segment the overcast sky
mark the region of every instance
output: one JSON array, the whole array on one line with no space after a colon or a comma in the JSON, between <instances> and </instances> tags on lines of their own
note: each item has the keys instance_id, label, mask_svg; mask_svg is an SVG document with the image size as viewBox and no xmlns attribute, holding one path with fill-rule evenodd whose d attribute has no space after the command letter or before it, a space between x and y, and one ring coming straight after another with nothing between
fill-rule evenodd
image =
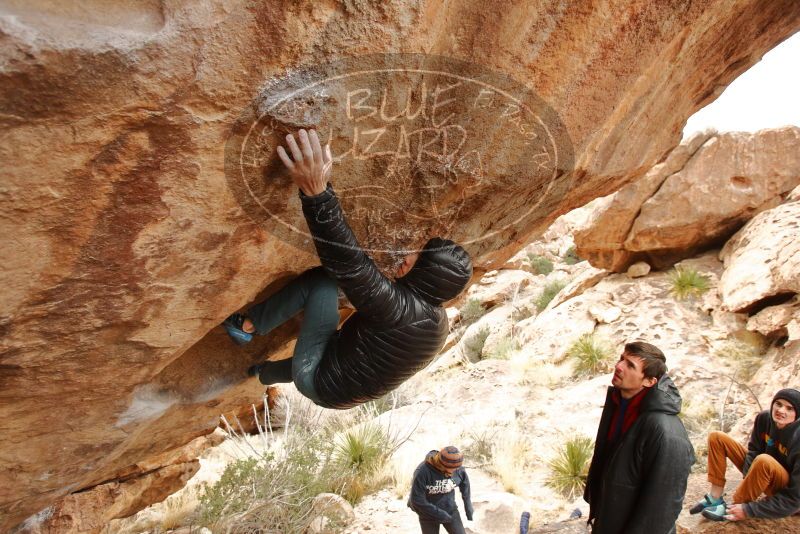
<instances>
[{"instance_id":1,"label":"overcast sky","mask_svg":"<svg viewBox=\"0 0 800 534\"><path fill-rule=\"evenodd\" d=\"M800 125L800 31L769 52L757 63L728 86L719 98L689 118L684 129L684 137L707 127L713 127L720 131L754 131L788 125Z\"/></svg>"}]
</instances>

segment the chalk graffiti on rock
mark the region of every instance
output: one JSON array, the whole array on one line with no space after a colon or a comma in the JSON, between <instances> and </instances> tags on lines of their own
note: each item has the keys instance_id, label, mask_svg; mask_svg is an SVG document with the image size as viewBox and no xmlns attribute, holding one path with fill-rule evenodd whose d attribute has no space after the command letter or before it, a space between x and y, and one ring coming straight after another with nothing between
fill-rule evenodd
<instances>
[{"instance_id":1,"label":"chalk graffiti on rock","mask_svg":"<svg viewBox=\"0 0 800 534\"><path fill-rule=\"evenodd\" d=\"M323 142L330 143L335 162L332 180L351 224L364 247L373 252L411 251L433 235L445 235L469 244L517 227L536 217L540 205L556 203L565 188L562 178L571 170L572 149L565 129L553 111L523 85L475 65L445 58L413 55L363 56L301 70L270 85L237 124L226 146L226 176L233 192L250 216L281 237L293 241L308 238L295 201L287 199L292 188L274 153L286 134L302 127L317 129ZM465 222L481 210L503 214L491 228L464 228Z\"/></svg>"}]
</instances>

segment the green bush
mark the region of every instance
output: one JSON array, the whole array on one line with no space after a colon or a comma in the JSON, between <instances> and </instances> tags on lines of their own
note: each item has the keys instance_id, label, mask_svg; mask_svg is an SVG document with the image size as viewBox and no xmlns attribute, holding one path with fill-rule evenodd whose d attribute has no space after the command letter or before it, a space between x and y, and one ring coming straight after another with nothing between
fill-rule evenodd
<instances>
[{"instance_id":1,"label":"green bush","mask_svg":"<svg viewBox=\"0 0 800 534\"><path fill-rule=\"evenodd\" d=\"M553 271L553 264L550 260L543 256L534 254L528 254L527 261L529 265L531 270L536 274L547 275Z\"/></svg>"},{"instance_id":2,"label":"green bush","mask_svg":"<svg viewBox=\"0 0 800 534\"><path fill-rule=\"evenodd\" d=\"M701 295L709 289L709 279L705 276L700 274L697 270L691 268L677 267L669 274L672 287L671 292L677 300L683 300L689 297L695 297Z\"/></svg>"},{"instance_id":3,"label":"green bush","mask_svg":"<svg viewBox=\"0 0 800 534\"><path fill-rule=\"evenodd\" d=\"M461 325L467 326L475 322L483 316L486 312L482 305L480 300L475 298L469 298L466 302L460 309Z\"/></svg>"},{"instance_id":4,"label":"green bush","mask_svg":"<svg viewBox=\"0 0 800 534\"><path fill-rule=\"evenodd\" d=\"M519 350L520 346L518 341L510 336L506 336L499 341L489 352L488 357L494 359L508 360L513 352Z\"/></svg>"},{"instance_id":5,"label":"green bush","mask_svg":"<svg viewBox=\"0 0 800 534\"><path fill-rule=\"evenodd\" d=\"M465 357L470 361L475 362L481 359L483 348L487 339L491 332L488 326L482 326L472 336L464 340L463 349Z\"/></svg>"},{"instance_id":6,"label":"green bush","mask_svg":"<svg viewBox=\"0 0 800 534\"><path fill-rule=\"evenodd\" d=\"M571 344L567 351L567 356L576 360L575 370L576 374L589 376L599 374L608 371L613 357L612 349L606 344L595 338L594 334L589 333L582 335Z\"/></svg>"},{"instance_id":7,"label":"green bush","mask_svg":"<svg viewBox=\"0 0 800 534\"><path fill-rule=\"evenodd\" d=\"M354 429L339 434L341 419L330 417L324 423L318 420L286 429L283 442L275 444L268 452L257 457L238 460L228 465L219 481L212 485L206 485L201 493L197 512L200 524L211 527L213 531L260 532L304 532L312 519L311 504L316 495L327 492L336 493L355 503L366 493L377 488L378 475L385 461L397 447L397 440L391 437L383 427L373 422L364 423ZM292 421L303 420L298 414Z\"/></svg>"},{"instance_id":8,"label":"green bush","mask_svg":"<svg viewBox=\"0 0 800 534\"><path fill-rule=\"evenodd\" d=\"M565 253L562 258L567 265L573 265L584 260L579 257L576 251L576 246L571 246Z\"/></svg>"},{"instance_id":9,"label":"green bush","mask_svg":"<svg viewBox=\"0 0 800 534\"><path fill-rule=\"evenodd\" d=\"M562 289L567 285L567 282L563 280L555 280L547 283L537 298L535 302L537 308L540 312L546 308L547 306L559 292Z\"/></svg>"},{"instance_id":10,"label":"green bush","mask_svg":"<svg viewBox=\"0 0 800 534\"><path fill-rule=\"evenodd\" d=\"M588 474L589 462L593 453L594 445L590 437L580 436L566 442L554 459L549 462L550 473L545 483L569 500L573 500L583 493Z\"/></svg>"}]
</instances>

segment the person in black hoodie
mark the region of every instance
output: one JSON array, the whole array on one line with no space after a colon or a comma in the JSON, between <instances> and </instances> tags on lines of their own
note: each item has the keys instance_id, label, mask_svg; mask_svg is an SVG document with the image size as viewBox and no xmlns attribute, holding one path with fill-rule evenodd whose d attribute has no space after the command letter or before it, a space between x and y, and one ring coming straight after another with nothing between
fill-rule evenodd
<instances>
[{"instance_id":1,"label":"person in black hoodie","mask_svg":"<svg viewBox=\"0 0 800 534\"><path fill-rule=\"evenodd\" d=\"M438 451L432 450L426 455L426 459L416 468L407 505L418 514L422 534L437 534L441 525L450 534L464 534L465 532L455 500L455 488L459 487L464 505L467 520L471 521L473 514L470 491L470 483L466 470L462 467L463 455L455 446L448 446Z\"/></svg>"},{"instance_id":2,"label":"person in black hoodie","mask_svg":"<svg viewBox=\"0 0 800 534\"><path fill-rule=\"evenodd\" d=\"M615 368L611 386L608 391L598 430L583 498L590 504L589 521L593 534L669 534L675 532L675 522L681 510L690 468L695 460L693 448L681 420L677 416L681 407L681 397L675 385L666 373L665 358L661 350L649 343L638 341L627 344Z\"/></svg>"},{"instance_id":3,"label":"person in black hoodie","mask_svg":"<svg viewBox=\"0 0 800 534\"><path fill-rule=\"evenodd\" d=\"M254 334L265 335L302 310L305 314L292 358L275 362L268 361L251 367L248 372L265 384L294 382L301 393L322 407L344 409L381 397L394 389L427 365L443 347L448 333L448 320L442 304L456 297L467 286L472 274L472 264L466 250L451 241L437 237L429 240L420 252L406 255L394 282L381 273L374 262L359 245L345 218L337 197L328 181L332 159L329 147L322 148L316 132L299 130L299 147L292 134L285 137L292 157L280 146L277 151L299 189L303 211L322 265L304 273L265 301L252 307L246 314L234 314L223 323L229 334L239 345L248 342ZM338 329L338 291L340 287L357 311Z\"/></svg>"},{"instance_id":4,"label":"person in black hoodie","mask_svg":"<svg viewBox=\"0 0 800 534\"><path fill-rule=\"evenodd\" d=\"M756 417L747 449L723 432L711 432L708 441L708 479L711 485L710 492L689 510L691 514L702 512L704 517L714 520L740 520L748 517L761 518L777 518L786 517L800 511L800 422L796 419L800 408L800 390L788 388L776 392L769 409L761 412ZM724 501L723 494L725 483L726 459L730 459L745 477L734 494L731 506ZM757 500L763 493L768 496L762 500Z\"/></svg>"}]
</instances>

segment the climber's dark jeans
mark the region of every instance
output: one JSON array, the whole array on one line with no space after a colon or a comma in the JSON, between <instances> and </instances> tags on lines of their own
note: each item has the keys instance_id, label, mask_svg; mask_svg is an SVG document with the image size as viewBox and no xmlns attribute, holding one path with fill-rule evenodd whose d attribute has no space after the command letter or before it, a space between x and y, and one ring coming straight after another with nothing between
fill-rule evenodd
<instances>
[{"instance_id":1,"label":"climber's dark jeans","mask_svg":"<svg viewBox=\"0 0 800 534\"><path fill-rule=\"evenodd\" d=\"M452 521L449 523L440 523L437 521L428 520L420 518L419 520L422 534L436 534L440 532L439 527L443 526L446 531L450 534L465 534L465 531L458 509L452 513Z\"/></svg>"},{"instance_id":2,"label":"climber's dark jeans","mask_svg":"<svg viewBox=\"0 0 800 534\"><path fill-rule=\"evenodd\" d=\"M264 384L283 383L294 382L300 393L317 403L319 399L314 386L314 377L327 346L336 332L339 318L338 311L338 290L336 282L327 275L322 267L317 267L303 273L283 288L263 302L253 306L246 315L253 322L257 335L265 335L303 310L304 316L292 358L275 362L266 362L261 365L259 379Z\"/></svg>"}]
</instances>

